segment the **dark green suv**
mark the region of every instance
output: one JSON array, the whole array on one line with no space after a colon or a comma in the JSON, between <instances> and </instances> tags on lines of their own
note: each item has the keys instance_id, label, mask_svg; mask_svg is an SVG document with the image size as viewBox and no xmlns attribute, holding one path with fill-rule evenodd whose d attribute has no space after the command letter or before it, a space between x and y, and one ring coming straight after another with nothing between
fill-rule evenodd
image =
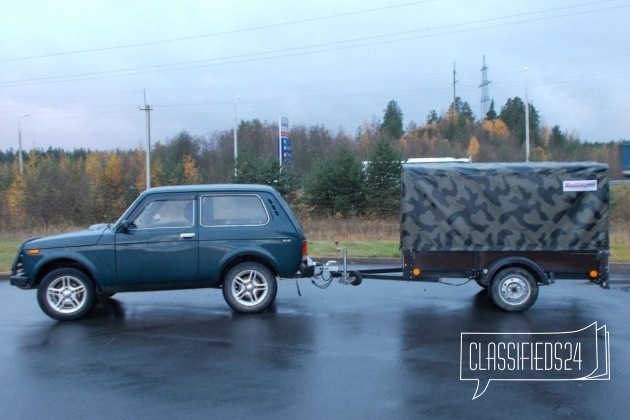
<instances>
[{"instance_id":1,"label":"dark green suv","mask_svg":"<svg viewBox=\"0 0 630 420\"><path fill-rule=\"evenodd\" d=\"M272 187L257 185L197 185L152 188L143 192L114 225L94 225L85 231L26 240L21 246L12 266L11 284L23 289L37 288L38 304L47 315L61 321L79 319L91 310L98 296L110 296L118 292L198 288L221 288L226 301L235 311L247 313L263 311L273 303L276 295L278 277L294 278L304 266L306 259L306 241L300 225L281 196Z\"/></svg>"}]
</instances>

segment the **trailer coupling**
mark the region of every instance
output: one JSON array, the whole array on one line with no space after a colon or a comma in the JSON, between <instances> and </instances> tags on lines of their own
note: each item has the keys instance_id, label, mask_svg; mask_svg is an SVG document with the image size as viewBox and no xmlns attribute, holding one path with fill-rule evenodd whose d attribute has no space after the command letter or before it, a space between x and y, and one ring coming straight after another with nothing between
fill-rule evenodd
<instances>
[{"instance_id":1,"label":"trailer coupling","mask_svg":"<svg viewBox=\"0 0 630 420\"><path fill-rule=\"evenodd\" d=\"M311 282L317 287L323 289L329 287L334 279L338 279L339 284L358 286L365 279L394 280L409 280L404 277L402 266L348 270L348 251L346 247L336 249L341 252L342 261L339 263L334 260L330 260L325 263L314 262L308 256L304 269L300 270L300 278L311 278ZM440 279L427 277L422 280L429 281L437 281Z\"/></svg>"},{"instance_id":2,"label":"trailer coupling","mask_svg":"<svg viewBox=\"0 0 630 420\"><path fill-rule=\"evenodd\" d=\"M334 279L338 279L341 284L358 286L362 281L362 277L359 271L353 270L348 270L348 263L347 248L338 248L342 253L342 260L341 264L334 260L330 260L323 264L314 261L308 256L306 260L306 265L300 272L300 276L304 278L311 278L311 282L317 287L323 289L329 287Z\"/></svg>"}]
</instances>

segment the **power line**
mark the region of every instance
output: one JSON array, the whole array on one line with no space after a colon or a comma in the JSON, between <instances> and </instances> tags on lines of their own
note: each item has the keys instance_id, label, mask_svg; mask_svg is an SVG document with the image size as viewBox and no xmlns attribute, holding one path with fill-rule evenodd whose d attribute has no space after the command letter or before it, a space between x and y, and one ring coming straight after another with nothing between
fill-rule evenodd
<instances>
[{"instance_id":1,"label":"power line","mask_svg":"<svg viewBox=\"0 0 630 420\"><path fill-rule=\"evenodd\" d=\"M444 25L416 30L398 32L394 33L295 47L198 60L132 68L54 76L0 82L0 87L17 87L41 84L69 82L131 76L155 72L177 71L223 65L291 57L399 42L422 38L462 33L506 26L587 14L606 10L630 7L630 5L621 5L554 15L531 18L525 17L544 13L555 12L603 3L607 3L611 1L599 1L538 11L530 12L455 24ZM467 26L511 19L515 18L526 18L521 20L511 21L478 27L466 28ZM426 35L421 33L437 31Z\"/></svg>"},{"instance_id":2,"label":"power line","mask_svg":"<svg viewBox=\"0 0 630 420\"><path fill-rule=\"evenodd\" d=\"M63 56L87 53L107 51L132 48L192 40L197 39L242 33L293 25L303 24L313 22L376 12L387 10L412 6L439 1L440 0L425 0L399 4L355 11L322 16L293 21L262 25L251 27L190 36L143 42L107 47L96 48L64 52L52 53L33 56L0 59L0 62L18 61Z\"/></svg>"}]
</instances>

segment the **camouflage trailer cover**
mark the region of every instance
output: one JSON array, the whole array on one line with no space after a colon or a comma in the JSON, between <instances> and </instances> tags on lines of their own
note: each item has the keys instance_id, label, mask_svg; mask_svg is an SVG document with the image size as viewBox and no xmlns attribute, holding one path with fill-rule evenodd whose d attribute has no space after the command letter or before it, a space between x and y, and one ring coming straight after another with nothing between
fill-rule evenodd
<instances>
[{"instance_id":1,"label":"camouflage trailer cover","mask_svg":"<svg viewBox=\"0 0 630 420\"><path fill-rule=\"evenodd\" d=\"M593 162L573 163L503 163L481 164L403 164L401 212L401 252L425 251L507 251L609 250L609 190L607 165Z\"/></svg>"}]
</instances>

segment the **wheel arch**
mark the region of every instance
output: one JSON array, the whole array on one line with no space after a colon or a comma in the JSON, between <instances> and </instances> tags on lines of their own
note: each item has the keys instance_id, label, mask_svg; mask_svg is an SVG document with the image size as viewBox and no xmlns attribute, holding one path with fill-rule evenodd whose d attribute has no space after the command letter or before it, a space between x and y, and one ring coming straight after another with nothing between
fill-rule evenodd
<instances>
[{"instance_id":1,"label":"wheel arch","mask_svg":"<svg viewBox=\"0 0 630 420\"><path fill-rule=\"evenodd\" d=\"M486 268L487 271L483 278L483 284L490 285L490 284L497 273L507 268L521 268L527 270L535 278L537 283L548 284L548 277L545 271L534 261L528 258L517 256L512 256L510 257L502 258L495 261Z\"/></svg>"},{"instance_id":2,"label":"wheel arch","mask_svg":"<svg viewBox=\"0 0 630 420\"><path fill-rule=\"evenodd\" d=\"M276 277L278 277L278 270L269 258L253 252L247 252L249 253L244 253L234 256L230 259L224 264L220 274L219 284L222 285L224 279L226 275L232 268L241 263L246 262L256 262L261 264L267 268Z\"/></svg>"},{"instance_id":3,"label":"wheel arch","mask_svg":"<svg viewBox=\"0 0 630 420\"><path fill-rule=\"evenodd\" d=\"M52 259L42 263L38 269L34 281L34 286L37 287L48 273L59 268L74 268L83 272L93 284L95 288L99 289L98 285L92 272L87 265L73 258L65 257L67 258L60 258Z\"/></svg>"}]
</instances>

